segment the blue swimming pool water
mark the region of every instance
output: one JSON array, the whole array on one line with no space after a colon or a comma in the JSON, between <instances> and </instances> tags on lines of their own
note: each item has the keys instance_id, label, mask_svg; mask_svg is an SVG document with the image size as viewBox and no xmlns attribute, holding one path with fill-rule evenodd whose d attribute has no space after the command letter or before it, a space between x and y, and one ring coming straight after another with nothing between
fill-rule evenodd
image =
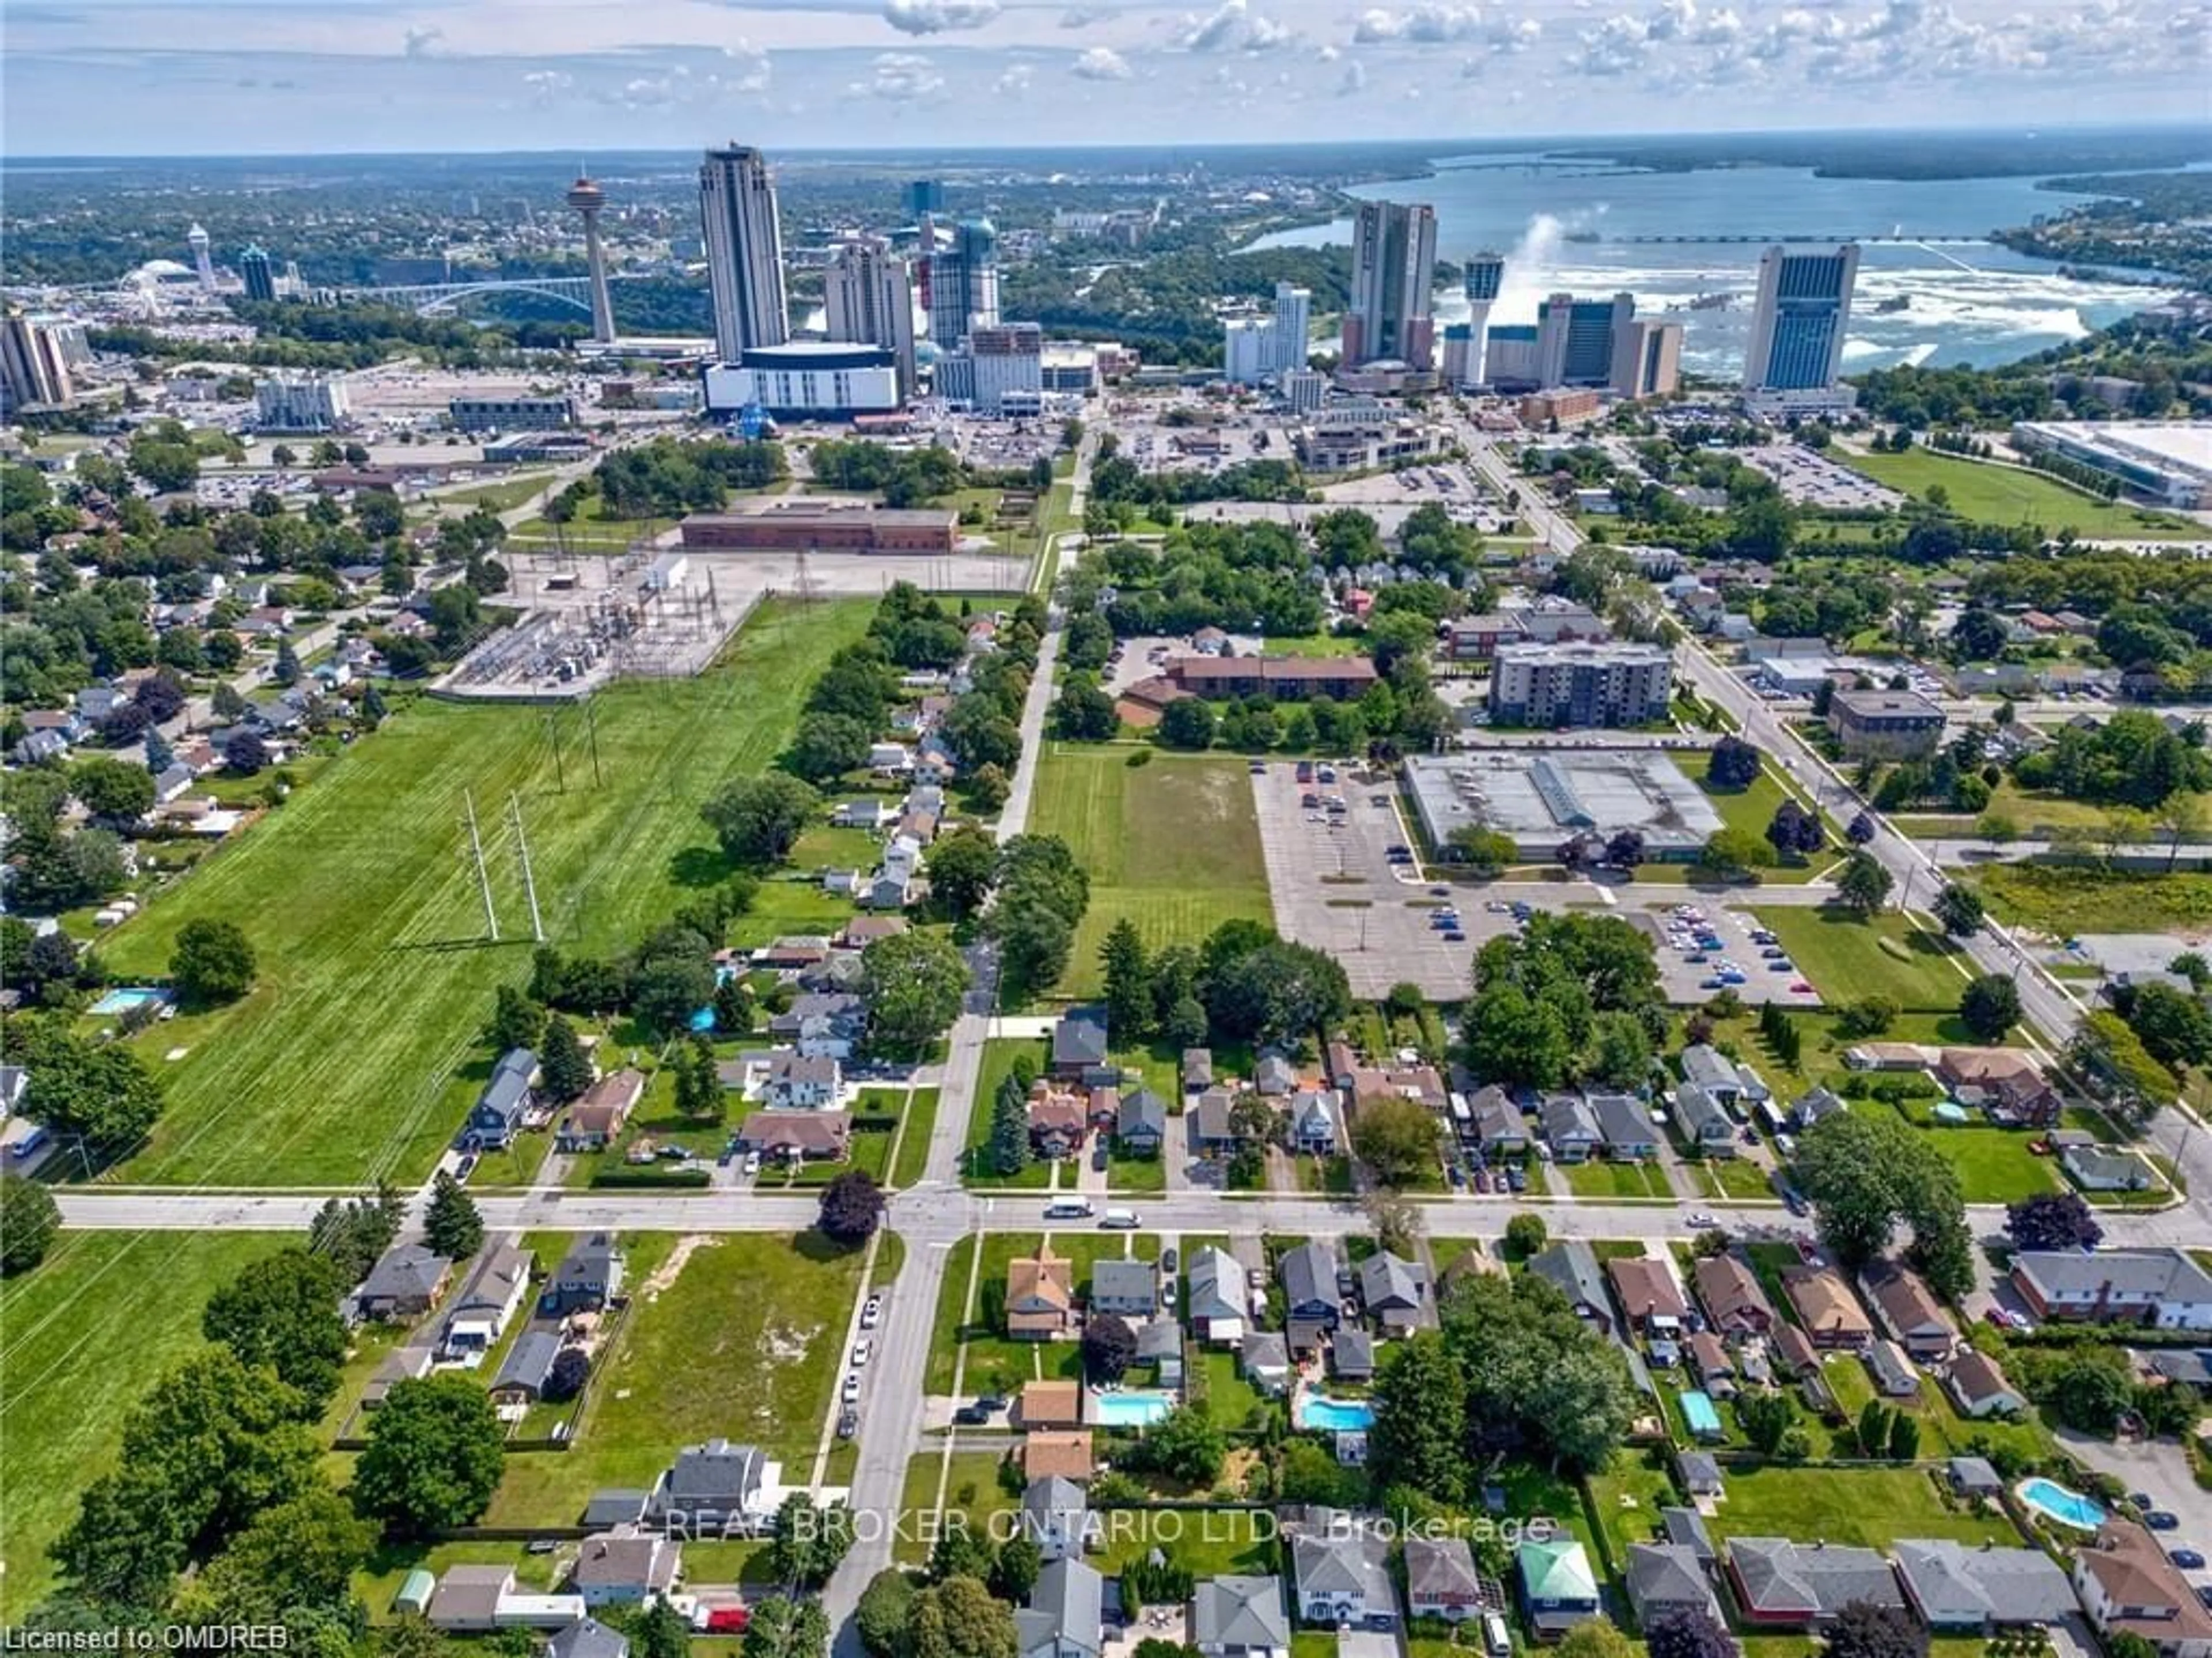
<instances>
[{"instance_id":1,"label":"blue swimming pool water","mask_svg":"<svg viewBox=\"0 0 2212 1658\"><path fill-rule=\"evenodd\" d=\"M2096 1531L2108 1516L2103 1506L2081 1493L2042 1477L2036 1477L2022 1482L2016 1492L2026 1503L2061 1523L2085 1531Z\"/></svg>"},{"instance_id":2,"label":"blue swimming pool water","mask_svg":"<svg viewBox=\"0 0 2212 1658\"><path fill-rule=\"evenodd\" d=\"M1091 1400L1091 1418L1097 1425L1119 1427L1146 1427L1164 1418L1175 1406L1174 1394L1161 1390L1136 1390L1097 1394Z\"/></svg>"},{"instance_id":3,"label":"blue swimming pool water","mask_svg":"<svg viewBox=\"0 0 2212 1658\"><path fill-rule=\"evenodd\" d=\"M120 987L106 992L88 1011L94 1015L112 1015L124 1013L141 1005L164 1003L168 999L168 992L157 987Z\"/></svg>"},{"instance_id":4,"label":"blue swimming pool water","mask_svg":"<svg viewBox=\"0 0 2212 1658\"><path fill-rule=\"evenodd\" d=\"M1940 1121L1951 1124L1962 1124L1972 1121L1972 1114L1966 1108L1953 1102L1944 1100L1931 1108L1931 1114Z\"/></svg>"},{"instance_id":5,"label":"blue swimming pool water","mask_svg":"<svg viewBox=\"0 0 2212 1658\"><path fill-rule=\"evenodd\" d=\"M1700 1390L1686 1390L1679 1397L1685 1419L1692 1433L1698 1437L1721 1437L1724 1433L1717 1409L1708 1395Z\"/></svg>"},{"instance_id":6,"label":"blue swimming pool water","mask_svg":"<svg viewBox=\"0 0 2212 1658\"><path fill-rule=\"evenodd\" d=\"M1310 1393L1300 1397L1297 1411L1297 1426L1301 1429L1329 1431L1365 1431L1371 1428L1375 1415L1374 1406L1364 1400L1344 1400Z\"/></svg>"}]
</instances>

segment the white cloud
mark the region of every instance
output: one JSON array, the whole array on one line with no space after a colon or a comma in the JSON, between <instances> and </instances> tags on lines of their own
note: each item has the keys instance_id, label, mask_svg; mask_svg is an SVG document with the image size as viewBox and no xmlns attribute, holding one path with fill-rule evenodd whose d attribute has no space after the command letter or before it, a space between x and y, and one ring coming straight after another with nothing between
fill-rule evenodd
<instances>
[{"instance_id":1,"label":"white cloud","mask_svg":"<svg viewBox=\"0 0 2212 1658\"><path fill-rule=\"evenodd\" d=\"M722 48L722 55L732 66L729 71L716 77L721 86L729 90L746 93L764 92L771 81L771 66L768 54L743 41Z\"/></svg>"},{"instance_id":2,"label":"white cloud","mask_svg":"<svg viewBox=\"0 0 2212 1658\"><path fill-rule=\"evenodd\" d=\"M1176 49L1196 52L1223 51L1263 52L1281 45L1290 39L1291 31L1281 23L1253 11L1249 0L1225 0L1209 15L1186 17L1170 40Z\"/></svg>"},{"instance_id":3,"label":"white cloud","mask_svg":"<svg viewBox=\"0 0 2212 1658\"><path fill-rule=\"evenodd\" d=\"M993 91L1000 96L1018 97L1026 93L1033 82L1034 67L1027 64L1017 64L1008 67L994 80Z\"/></svg>"},{"instance_id":4,"label":"white cloud","mask_svg":"<svg viewBox=\"0 0 2212 1658\"><path fill-rule=\"evenodd\" d=\"M883 17L890 26L902 33L916 36L981 28L999 16L1000 9L996 0L884 0Z\"/></svg>"},{"instance_id":5,"label":"white cloud","mask_svg":"<svg viewBox=\"0 0 2212 1658\"><path fill-rule=\"evenodd\" d=\"M537 70L525 73L521 78L534 104L550 104L556 101L574 87L573 77L564 72L554 70Z\"/></svg>"},{"instance_id":6,"label":"white cloud","mask_svg":"<svg viewBox=\"0 0 2212 1658\"><path fill-rule=\"evenodd\" d=\"M1536 43L1542 33L1542 26L1534 18L1524 17L1517 20L1500 19L1492 24L1484 38L1496 52L1522 52Z\"/></svg>"},{"instance_id":7,"label":"white cloud","mask_svg":"<svg viewBox=\"0 0 2212 1658\"><path fill-rule=\"evenodd\" d=\"M1115 14L1111 7L1093 5L1088 6L1078 5L1070 7L1061 14L1058 21L1059 27L1064 29L1081 29L1110 19Z\"/></svg>"},{"instance_id":8,"label":"white cloud","mask_svg":"<svg viewBox=\"0 0 2212 1658\"><path fill-rule=\"evenodd\" d=\"M1120 53L1103 46L1088 49L1078 57L1072 68L1072 72L1079 78L1094 81L1129 81L1134 73L1128 63Z\"/></svg>"},{"instance_id":9,"label":"white cloud","mask_svg":"<svg viewBox=\"0 0 2212 1658\"><path fill-rule=\"evenodd\" d=\"M403 55L411 58L419 58L434 55L444 40L444 30L434 26L428 27L410 27L404 32Z\"/></svg>"},{"instance_id":10,"label":"white cloud","mask_svg":"<svg viewBox=\"0 0 2212 1658\"><path fill-rule=\"evenodd\" d=\"M945 83L932 59L918 53L884 52L873 58L870 80L854 83L852 90L873 97L896 100L913 100L931 98L943 91Z\"/></svg>"},{"instance_id":11,"label":"white cloud","mask_svg":"<svg viewBox=\"0 0 2212 1658\"><path fill-rule=\"evenodd\" d=\"M1479 31L1481 21L1478 7L1468 5L1438 3L1417 5L1404 13L1395 13L1378 8L1363 12L1354 27L1354 40L1359 43L1378 43L1398 40L1431 44L1471 38Z\"/></svg>"}]
</instances>

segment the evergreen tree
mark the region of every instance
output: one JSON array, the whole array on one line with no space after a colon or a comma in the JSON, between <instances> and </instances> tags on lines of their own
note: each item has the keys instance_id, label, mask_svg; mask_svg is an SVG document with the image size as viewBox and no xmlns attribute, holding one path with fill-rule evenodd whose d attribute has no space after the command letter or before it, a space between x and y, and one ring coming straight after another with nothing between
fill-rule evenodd
<instances>
[{"instance_id":1,"label":"evergreen tree","mask_svg":"<svg viewBox=\"0 0 2212 1658\"><path fill-rule=\"evenodd\" d=\"M144 753L148 771L157 779L176 762L173 749L156 726L149 726L144 738Z\"/></svg>"},{"instance_id":2,"label":"evergreen tree","mask_svg":"<svg viewBox=\"0 0 2212 1658\"><path fill-rule=\"evenodd\" d=\"M433 1193L423 1218L426 1242L439 1254L456 1260L475 1254L483 1245L484 1230L482 1219L471 1197L450 1173L441 1171L434 1183Z\"/></svg>"},{"instance_id":3,"label":"evergreen tree","mask_svg":"<svg viewBox=\"0 0 2212 1658\"><path fill-rule=\"evenodd\" d=\"M1125 917L1115 923L1100 949L1109 1030L1118 1042L1127 1042L1149 1033L1153 1005L1147 952L1133 921Z\"/></svg>"},{"instance_id":4,"label":"evergreen tree","mask_svg":"<svg viewBox=\"0 0 2212 1658\"><path fill-rule=\"evenodd\" d=\"M694 1035L674 1062L676 1072L676 1107L681 1115L700 1121L720 1121L726 1110L726 1102L713 1047L704 1035Z\"/></svg>"},{"instance_id":5,"label":"evergreen tree","mask_svg":"<svg viewBox=\"0 0 2212 1658\"><path fill-rule=\"evenodd\" d=\"M986 1149L986 1160L989 1171L1005 1178L1020 1174L1030 1162L1026 1092L1017 1076L1010 1074L1000 1084L994 1097L989 1139Z\"/></svg>"},{"instance_id":6,"label":"evergreen tree","mask_svg":"<svg viewBox=\"0 0 2212 1658\"><path fill-rule=\"evenodd\" d=\"M301 677L301 664L290 641L287 639L279 641L272 670L272 678L277 685L287 687L296 684Z\"/></svg>"},{"instance_id":7,"label":"evergreen tree","mask_svg":"<svg viewBox=\"0 0 2212 1658\"><path fill-rule=\"evenodd\" d=\"M546 1019L540 1050L540 1072L544 1090L556 1103L565 1104L574 1101L591 1086L593 1078L592 1064L572 1023L557 1014Z\"/></svg>"}]
</instances>

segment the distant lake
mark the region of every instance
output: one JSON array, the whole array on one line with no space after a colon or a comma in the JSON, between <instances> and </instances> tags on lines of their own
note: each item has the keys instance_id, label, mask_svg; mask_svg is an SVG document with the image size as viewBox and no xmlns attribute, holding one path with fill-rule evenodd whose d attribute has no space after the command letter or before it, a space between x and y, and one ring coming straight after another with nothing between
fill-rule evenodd
<instances>
[{"instance_id":1,"label":"distant lake","mask_svg":"<svg viewBox=\"0 0 2212 1658\"><path fill-rule=\"evenodd\" d=\"M2156 301L2166 289L2118 282L2081 282L2058 276L2057 265L1981 240L1989 232L2057 212L2084 197L2039 189L2032 178L1981 178L1935 181L1820 178L1808 169L1752 167L1659 173L1616 167L1600 161L1500 150L1440 159L1434 176L1360 186L1351 193L1365 198L1429 203L1437 212L1439 256L1454 261L1488 248L1507 255L1505 290L1492 314L1493 322L1533 322L1540 298L1556 290L1595 296L1627 289L1642 312L1671 313L1685 323L1685 366L1711 375L1740 371L1762 241L1650 241L1647 237L1747 237L1791 240L1901 235L1931 238L1929 244L1864 242L1845 361L1854 370L1906 361L1990 367L2082 337ZM1253 244L1256 248L1348 242L1350 222L1279 233ZM1463 319L1465 303L1454 293L1438 295L1439 320ZM1901 299L1906 307L1877 312L1880 302Z\"/></svg>"}]
</instances>

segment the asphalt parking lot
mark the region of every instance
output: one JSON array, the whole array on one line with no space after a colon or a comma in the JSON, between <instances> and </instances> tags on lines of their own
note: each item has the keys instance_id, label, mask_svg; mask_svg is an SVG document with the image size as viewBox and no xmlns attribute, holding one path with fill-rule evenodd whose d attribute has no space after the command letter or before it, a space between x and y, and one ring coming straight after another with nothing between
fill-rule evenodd
<instances>
[{"instance_id":1,"label":"asphalt parking lot","mask_svg":"<svg viewBox=\"0 0 2212 1658\"><path fill-rule=\"evenodd\" d=\"M1700 1005L1724 987L1733 987L1746 1004L1776 1002L1786 1007L1812 1008L1822 1005L1820 995L1797 970L1774 971L1770 959L1761 950L1779 946L1763 944L1753 938L1759 923L1748 913L1686 899L1680 905L1626 913L1654 939L1664 998L1678 1006ZM1710 981L1739 975L1743 981L1722 987ZM1712 938L1720 941L1717 947L1703 942Z\"/></svg>"}]
</instances>

